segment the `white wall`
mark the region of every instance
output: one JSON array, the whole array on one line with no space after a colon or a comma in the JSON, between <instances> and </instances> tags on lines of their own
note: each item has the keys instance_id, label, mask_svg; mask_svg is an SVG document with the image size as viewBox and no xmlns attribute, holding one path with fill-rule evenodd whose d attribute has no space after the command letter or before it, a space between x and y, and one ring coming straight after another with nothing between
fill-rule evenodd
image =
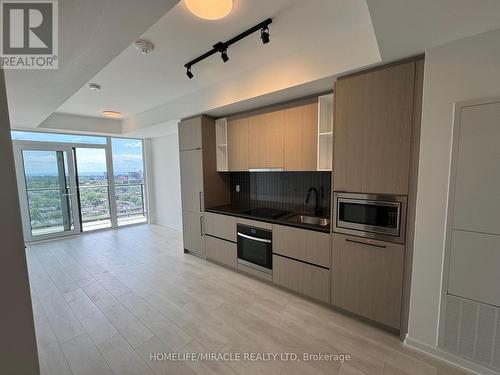
<instances>
[{"instance_id":1,"label":"white wall","mask_svg":"<svg viewBox=\"0 0 500 375\"><path fill-rule=\"evenodd\" d=\"M417 203L416 232L413 263L412 284L408 341L432 347L437 345L438 326L444 253L444 248L451 152L454 102L475 99L500 96L500 29L432 48L426 52L422 125Z\"/></svg>"},{"instance_id":2,"label":"white wall","mask_svg":"<svg viewBox=\"0 0 500 375\"><path fill-rule=\"evenodd\" d=\"M156 138L150 140L149 160L150 170L150 214L151 222L175 229L182 230L180 175L179 153L178 136L176 131L174 134Z\"/></svg>"}]
</instances>

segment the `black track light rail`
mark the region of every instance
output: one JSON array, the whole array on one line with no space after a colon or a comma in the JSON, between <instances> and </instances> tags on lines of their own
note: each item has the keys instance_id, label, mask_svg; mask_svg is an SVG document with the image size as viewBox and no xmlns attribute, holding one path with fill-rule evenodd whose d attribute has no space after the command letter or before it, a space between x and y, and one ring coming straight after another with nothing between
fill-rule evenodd
<instances>
[{"instance_id":1,"label":"black track light rail","mask_svg":"<svg viewBox=\"0 0 500 375\"><path fill-rule=\"evenodd\" d=\"M236 36L225 42L219 42L215 44L211 50L190 61L183 66L189 70L191 67L197 63L211 56L216 53L225 51L229 46L235 43L259 30L268 29L268 26L272 23L272 19L270 17L264 21L258 24Z\"/></svg>"}]
</instances>

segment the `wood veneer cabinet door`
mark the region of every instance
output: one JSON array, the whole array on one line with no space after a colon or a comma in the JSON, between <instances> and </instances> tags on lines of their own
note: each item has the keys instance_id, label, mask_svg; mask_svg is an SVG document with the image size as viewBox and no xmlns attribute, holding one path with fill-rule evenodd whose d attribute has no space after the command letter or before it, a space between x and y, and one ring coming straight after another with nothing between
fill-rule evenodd
<instances>
[{"instance_id":1,"label":"wood veneer cabinet door","mask_svg":"<svg viewBox=\"0 0 500 375\"><path fill-rule=\"evenodd\" d=\"M183 239L184 249L189 250L189 251L200 255L205 257L205 245L203 233L203 218L202 214L186 211L182 211L183 233Z\"/></svg>"},{"instance_id":2,"label":"wood veneer cabinet door","mask_svg":"<svg viewBox=\"0 0 500 375\"><path fill-rule=\"evenodd\" d=\"M249 118L249 168L284 168L284 135L283 110L276 110L276 111L254 115Z\"/></svg>"},{"instance_id":3,"label":"wood veneer cabinet door","mask_svg":"<svg viewBox=\"0 0 500 375\"><path fill-rule=\"evenodd\" d=\"M296 259L324 267L329 268L331 264L331 241L329 233L324 233L292 227L279 225L273 225L273 252L287 257Z\"/></svg>"},{"instance_id":4,"label":"wood veneer cabinet door","mask_svg":"<svg viewBox=\"0 0 500 375\"><path fill-rule=\"evenodd\" d=\"M273 282L279 285L324 302L330 303L330 270L283 257L278 255L273 255Z\"/></svg>"},{"instance_id":5,"label":"wood veneer cabinet door","mask_svg":"<svg viewBox=\"0 0 500 375\"><path fill-rule=\"evenodd\" d=\"M303 104L289 108L284 110L284 166L287 171L313 171L317 170L317 155L318 133L318 103L315 99L313 102Z\"/></svg>"},{"instance_id":6,"label":"wood veneer cabinet door","mask_svg":"<svg viewBox=\"0 0 500 375\"><path fill-rule=\"evenodd\" d=\"M182 189L181 196L182 207L183 211L189 211L195 213L200 213L204 211L203 194L203 169L202 150L189 150L187 151L180 151L180 166L181 188Z\"/></svg>"},{"instance_id":7,"label":"wood veneer cabinet door","mask_svg":"<svg viewBox=\"0 0 500 375\"><path fill-rule=\"evenodd\" d=\"M247 116L243 118L233 119L228 119L228 134L227 138L228 146L228 167L229 171L248 171L249 165L248 157L249 149L249 120Z\"/></svg>"},{"instance_id":8,"label":"wood veneer cabinet door","mask_svg":"<svg viewBox=\"0 0 500 375\"><path fill-rule=\"evenodd\" d=\"M361 243L367 239L333 233L332 278L332 295L331 300L333 305L393 328L399 330L400 326L404 249L403 245L370 240L371 244Z\"/></svg>"},{"instance_id":9,"label":"wood veneer cabinet door","mask_svg":"<svg viewBox=\"0 0 500 375\"><path fill-rule=\"evenodd\" d=\"M189 118L191 119L182 120L179 124L178 129L179 143L179 147L180 151L186 150L201 149L202 147L202 128L201 117Z\"/></svg>"},{"instance_id":10,"label":"wood veneer cabinet door","mask_svg":"<svg viewBox=\"0 0 500 375\"><path fill-rule=\"evenodd\" d=\"M415 61L405 63L340 79L336 83L335 105L334 190L371 193L408 194L408 186L414 87Z\"/></svg>"}]
</instances>

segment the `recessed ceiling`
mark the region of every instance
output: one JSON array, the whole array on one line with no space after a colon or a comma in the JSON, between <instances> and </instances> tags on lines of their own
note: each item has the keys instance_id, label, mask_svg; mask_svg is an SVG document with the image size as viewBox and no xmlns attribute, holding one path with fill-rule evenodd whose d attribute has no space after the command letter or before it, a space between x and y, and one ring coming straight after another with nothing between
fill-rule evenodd
<instances>
[{"instance_id":1,"label":"recessed ceiling","mask_svg":"<svg viewBox=\"0 0 500 375\"><path fill-rule=\"evenodd\" d=\"M495 29L500 28L500 0L367 0L382 59L388 61L424 52L427 48Z\"/></svg>"},{"instance_id":2,"label":"recessed ceiling","mask_svg":"<svg viewBox=\"0 0 500 375\"><path fill-rule=\"evenodd\" d=\"M175 0L66 0L60 3L61 30L60 43L61 58L59 71L6 71L6 78L11 119L13 127L36 127L89 131L128 134L148 137L171 131L180 118L201 114L223 115L331 89L334 78L340 74L423 52L432 46L500 27L500 0L484 0L480 2L468 0L318 0L312 1L290 0L234 0L233 10L224 18L214 21L201 19L191 14L182 1L170 9ZM224 41L269 17L274 19L270 27L271 43L262 45L258 32L228 48L229 61L224 64L217 53L193 67L194 78L190 80L185 75L185 63L210 49L217 41ZM139 38L152 41L156 48L146 56L138 52L132 43ZM104 109L123 112L123 120L108 123L99 115ZM102 86L101 92L92 92L87 85L92 82ZM90 125L84 126L86 117ZM72 115L78 120L69 121Z\"/></svg>"},{"instance_id":3,"label":"recessed ceiling","mask_svg":"<svg viewBox=\"0 0 500 375\"><path fill-rule=\"evenodd\" d=\"M11 126L18 128L29 128L36 127L57 109L63 102L88 81L108 63L133 42L136 37L141 34L171 8L178 0L66 0L58 2L59 22L59 70L5 70L7 94L8 98Z\"/></svg>"},{"instance_id":4,"label":"recessed ceiling","mask_svg":"<svg viewBox=\"0 0 500 375\"><path fill-rule=\"evenodd\" d=\"M100 93L92 93L85 85L66 101L57 111L90 116L97 116L104 108L122 111L124 118L129 118L128 125L148 126L210 110L233 103L334 75L344 71L379 61L379 55L367 7L363 0L315 0L314 4L298 0L236 0L230 14L221 20L207 21L194 16L182 1L141 36L155 44L155 50L148 56L140 55L131 45L92 79L103 87ZM189 80L185 74L185 63L210 49L217 41L225 41L269 17L274 19L270 26L271 42L263 46L258 32L231 46L228 50L229 61L223 64L218 53L195 65L192 70L195 78ZM152 109L156 110L166 105L168 114L142 121Z\"/></svg>"}]
</instances>

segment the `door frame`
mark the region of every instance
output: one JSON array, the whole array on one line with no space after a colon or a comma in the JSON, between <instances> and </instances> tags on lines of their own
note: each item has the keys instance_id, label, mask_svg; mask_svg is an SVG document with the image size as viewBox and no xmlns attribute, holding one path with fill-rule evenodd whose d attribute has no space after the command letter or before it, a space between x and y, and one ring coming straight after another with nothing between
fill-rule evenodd
<instances>
[{"instance_id":1,"label":"door frame","mask_svg":"<svg viewBox=\"0 0 500 375\"><path fill-rule=\"evenodd\" d=\"M24 238L26 242L41 241L56 238L74 235L81 232L81 226L78 206L76 177L75 170L75 163L72 146L69 144L60 143L25 141L14 141L13 144L15 165L17 182L19 187L18 191L20 204ZM67 153L67 166L69 182L71 203L71 214L73 218L73 229L68 231L56 232L37 236L33 236L31 228L31 219L30 215L25 174L24 158L22 154L23 150L44 151L62 151Z\"/></svg>"}]
</instances>

